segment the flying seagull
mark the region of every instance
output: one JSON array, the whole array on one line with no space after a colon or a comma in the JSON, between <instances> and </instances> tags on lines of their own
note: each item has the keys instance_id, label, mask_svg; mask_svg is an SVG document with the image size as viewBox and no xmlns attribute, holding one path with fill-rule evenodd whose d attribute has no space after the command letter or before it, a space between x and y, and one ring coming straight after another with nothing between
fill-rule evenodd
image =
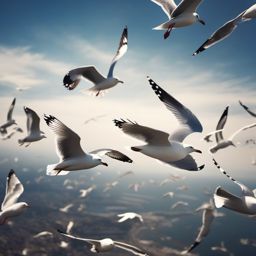
<instances>
[{"instance_id":1,"label":"flying seagull","mask_svg":"<svg viewBox=\"0 0 256 256\"><path fill-rule=\"evenodd\" d=\"M101 74L98 71L95 66L87 66L78 68L71 70L64 76L63 83L65 87L69 90L73 90L79 83L82 78L86 79L92 82L94 86L88 90L97 96L101 93L100 92L109 88L113 87L119 83L123 83L124 82L115 77L113 77L113 74L114 68L118 60L126 53L128 46L128 29L129 28L125 27L122 33L119 45L117 52L112 61L109 69L107 77L105 77Z\"/></svg>"},{"instance_id":2,"label":"flying seagull","mask_svg":"<svg viewBox=\"0 0 256 256\"><path fill-rule=\"evenodd\" d=\"M40 131L40 119L36 112L31 109L27 107L24 107L24 110L27 117L27 135L25 138L17 140L19 141L17 142L21 145L20 146L26 143L26 147L30 145L33 142L38 141L46 137L44 134L44 132Z\"/></svg>"},{"instance_id":3,"label":"flying seagull","mask_svg":"<svg viewBox=\"0 0 256 256\"><path fill-rule=\"evenodd\" d=\"M13 118L12 117L14 107L16 102L16 98L14 98L9 108L7 115L7 121L3 124L0 126L0 133L3 134L7 134L7 128L15 124L15 125L17 124Z\"/></svg>"},{"instance_id":4,"label":"flying seagull","mask_svg":"<svg viewBox=\"0 0 256 256\"><path fill-rule=\"evenodd\" d=\"M216 131L219 131L215 133L216 141L217 144L209 149L211 153L215 153L219 150L225 148L229 146L233 146L236 147L236 145L234 143L234 138L241 132L254 127L256 126L256 123L253 123L245 126L239 129L231 135L228 139L224 139L222 132L227 120L228 115L228 111L229 107L226 107L219 120L216 129Z\"/></svg>"},{"instance_id":5,"label":"flying seagull","mask_svg":"<svg viewBox=\"0 0 256 256\"><path fill-rule=\"evenodd\" d=\"M60 230L58 230L59 233L63 235L72 239L79 240L87 243L91 245L91 252L97 253L106 252L112 251L114 248L115 247L128 251L135 255L140 256L148 256L148 254L147 254L140 249L132 245L121 242L115 241L109 238L107 238L99 240L89 239L77 237L66 233Z\"/></svg>"},{"instance_id":6,"label":"flying seagull","mask_svg":"<svg viewBox=\"0 0 256 256\"><path fill-rule=\"evenodd\" d=\"M256 213L256 190L252 190L243 184L239 182L230 176L227 172L222 169L216 161L217 160L213 159L214 163L219 170L227 177L240 187L242 194L240 197L236 196L225 190L219 186L216 189L214 195L214 202L216 207L219 208L224 207L231 210L235 211L239 213L250 215L255 215Z\"/></svg>"},{"instance_id":7,"label":"flying seagull","mask_svg":"<svg viewBox=\"0 0 256 256\"><path fill-rule=\"evenodd\" d=\"M140 222L143 222L143 219L141 215L133 212L125 212L127 213L122 213L117 215L120 219L117 221L120 223L127 221L129 219L133 219L138 218Z\"/></svg>"},{"instance_id":8,"label":"flying seagull","mask_svg":"<svg viewBox=\"0 0 256 256\"><path fill-rule=\"evenodd\" d=\"M104 152L104 154L112 158L117 160L131 163L133 161L131 159L117 150L107 149L96 150L89 153L85 153L81 147L80 142L80 137L74 132L55 117L51 115L44 115L44 119L48 125L56 135L56 147L57 153L60 159L59 163L50 165L47 166L47 175L59 175L57 174L65 175L72 171L92 168L101 165L108 166L108 164L102 161L101 156L100 158L99 153Z\"/></svg>"},{"instance_id":9,"label":"flying seagull","mask_svg":"<svg viewBox=\"0 0 256 256\"><path fill-rule=\"evenodd\" d=\"M240 101L239 102L239 103L251 116L256 117L256 113L252 111L245 105Z\"/></svg>"},{"instance_id":10,"label":"flying seagull","mask_svg":"<svg viewBox=\"0 0 256 256\"><path fill-rule=\"evenodd\" d=\"M250 20L256 17L256 4L255 4L249 8L241 13L236 17L235 18L230 20L218 29L193 53L193 57L194 56L200 53L228 37L237 27L241 22L249 21Z\"/></svg>"},{"instance_id":11,"label":"flying seagull","mask_svg":"<svg viewBox=\"0 0 256 256\"><path fill-rule=\"evenodd\" d=\"M168 38L173 28L183 27L191 25L196 22L200 22L201 24L205 25L205 22L201 19L196 11L202 0L184 0L180 2L178 6L176 5L174 0L151 0L151 1L160 6L165 13L168 17L168 21L152 29L157 30L167 30L164 34L164 39Z\"/></svg>"},{"instance_id":12,"label":"flying seagull","mask_svg":"<svg viewBox=\"0 0 256 256\"><path fill-rule=\"evenodd\" d=\"M189 135L194 132L202 132L203 128L200 122L194 114L182 104L156 84L152 79L148 78L148 80L153 90L159 98L165 105L177 118L180 124L179 128L170 134L162 131L139 125L138 123L122 120L124 119L114 120L115 125L121 129L125 133L137 139L145 141L147 144L140 146L135 146L131 147L132 151L136 151L175 167L191 171L197 171L203 169L204 165L198 167L194 159L190 154L191 152L203 153L199 150L194 148L194 147L183 144L183 140Z\"/></svg>"},{"instance_id":13,"label":"flying seagull","mask_svg":"<svg viewBox=\"0 0 256 256\"><path fill-rule=\"evenodd\" d=\"M24 210L28 208L29 207L27 203L23 202L17 202L17 201L23 192L24 188L22 184L18 178L13 170L10 170L10 171L7 178L6 185L6 191L4 199L1 206L0 217L0 225L5 224L8 219L12 217L17 216L24 212Z\"/></svg>"}]
</instances>

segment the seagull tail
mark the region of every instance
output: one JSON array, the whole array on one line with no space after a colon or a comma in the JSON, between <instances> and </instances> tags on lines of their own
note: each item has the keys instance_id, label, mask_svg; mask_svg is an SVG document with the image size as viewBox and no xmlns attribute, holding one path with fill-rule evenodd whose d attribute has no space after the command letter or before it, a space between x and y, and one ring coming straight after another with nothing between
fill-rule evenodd
<instances>
[{"instance_id":1,"label":"seagull tail","mask_svg":"<svg viewBox=\"0 0 256 256\"><path fill-rule=\"evenodd\" d=\"M52 164L47 166L46 174L49 176L65 175L66 175L70 172L69 171L55 170L55 168L56 168L58 164Z\"/></svg>"}]
</instances>

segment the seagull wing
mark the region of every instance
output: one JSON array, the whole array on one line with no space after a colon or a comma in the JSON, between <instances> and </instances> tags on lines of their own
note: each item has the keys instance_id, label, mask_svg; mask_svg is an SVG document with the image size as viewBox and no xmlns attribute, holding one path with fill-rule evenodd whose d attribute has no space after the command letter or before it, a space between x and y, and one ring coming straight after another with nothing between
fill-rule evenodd
<instances>
[{"instance_id":1,"label":"seagull wing","mask_svg":"<svg viewBox=\"0 0 256 256\"><path fill-rule=\"evenodd\" d=\"M195 160L191 155L187 155L186 157L178 161L173 162L169 162L168 164L177 168L184 169L190 171L199 171L203 169L204 167L204 165L200 166L198 166Z\"/></svg>"},{"instance_id":2,"label":"seagull wing","mask_svg":"<svg viewBox=\"0 0 256 256\"><path fill-rule=\"evenodd\" d=\"M44 115L44 119L49 127L50 127L55 134L56 136L56 147L57 153L61 160L63 160L69 158L83 156L85 155L85 153L82 149L80 143L80 137L74 132L55 117L50 115Z\"/></svg>"},{"instance_id":3,"label":"seagull wing","mask_svg":"<svg viewBox=\"0 0 256 256\"><path fill-rule=\"evenodd\" d=\"M11 121L12 119L12 115L16 101L16 98L14 98L9 108L7 115L7 121Z\"/></svg>"},{"instance_id":4,"label":"seagull wing","mask_svg":"<svg viewBox=\"0 0 256 256\"><path fill-rule=\"evenodd\" d=\"M171 13L175 10L177 6L174 1L175 0L150 0L162 8L163 12L164 11L170 20L171 17Z\"/></svg>"},{"instance_id":5,"label":"seagull wing","mask_svg":"<svg viewBox=\"0 0 256 256\"><path fill-rule=\"evenodd\" d=\"M256 17L256 4L253 5L244 12L242 18L243 21L247 21L252 19Z\"/></svg>"},{"instance_id":6,"label":"seagull wing","mask_svg":"<svg viewBox=\"0 0 256 256\"><path fill-rule=\"evenodd\" d=\"M16 173L12 170L11 170L8 175L6 182L6 190L5 197L1 206L2 211L3 210L16 203L19 197L20 197L24 190L24 188L20 181L15 174Z\"/></svg>"},{"instance_id":7,"label":"seagull wing","mask_svg":"<svg viewBox=\"0 0 256 256\"><path fill-rule=\"evenodd\" d=\"M142 256L146 256L149 254L147 254L143 251L137 247L124 243L116 241L114 241L114 245L119 248L123 249L132 253L135 255Z\"/></svg>"},{"instance_id":8,"label":"seagull wing","mask_svg":"<svg viewBox=\"0 0 256 256\"><path fill-rule=\"evenodd\" d=\"M132 159L131 159L127 156L119 151L111 149L100 149L92 151L89 153L93 154L106 155L114 159L125 162L131 163L133 162Z\"/></svg>"},{"instance_id":9,"label":"seagull wing","mask_svg":"<svg viewBox=\"0 0 256 256\"><path fill-rule=\"evenodd\" d=\"M31 109L27 107L24 107L24 110L26 114L27 118L27 129L28 135L32 134L33 133L40 133L40 126L39 128L40 123L40 119L36 112Z\"/></svg>"},{"instance_id":10,"label":"seagull wing","mask_svg":"<svg viewBox=\"0 0 256 256\"><path fill-rule=\"evenodd\" d=\"M115 56L114 57L111 63L107 77L113 77L113 72L115 65L120 58L127 52L128 46L128 30L127 26L126 26L123 31L121 37L119 44L119 46Z\"/></svg>"},{"instance_id":11,"label":"seagull wing","mask_svg":"<svg viewBox=\"0 0 256 256\"><path fill-rule=\"evenodd\" d=\"M256 126L256 123L252 123L252 124L247 125L239 129L230 136L229 140L231 141L241 132L254 127Z\"/></svg>"},{"instance_id":12,"label":"seagull wing","mask_svg":"<svg viewBox=\"0 0 256 256\"><path fill-rule=\"evenodd\" d=\"M193 54L194 56L207 49L221 41L228 37L237 27L239 23L242 19L242 15L243 13L242 13L236 17L237 18L231 20L226 23L221 27L214 32Z\"/></svg>"},{"instance_id":13,"label":"seagull wing","mask_svg":"<svg viewBox=\"0 0 256 256\"><path fill-rule=\"evenodd\" d=\"M256 113L252 112L249 108L240 101L239 102L239 103L248 113L254 117L256 117Z\"/></svg>"},{"instance_id":14,"label":"seagull wing","mask_svg":"<svg viewBox=\"0 0 256 256\"><path fill-rule=\"evenodd\" d=\"M212 140L210 139L212 135L214 135L215 134L223 131L223 129L218 130L214 131L213 131L205 135L205 137L203 139L207 142L212 142Z\"/></svg>"},{"instance_id":15,"label":"seagull wing","mask_svg":"<svg viewBox=\"0 0 256 256\"><path fill-rule=\"evenodd\" d=\"M200 4L203 0L183 0L172 13L171 15L172 17L176 17L185 12L193 13L197 11L196 10Z\"/></svg>"},{"instance_id":16,"label":"seagull wing","mask_svg":"<svg viewBox=\"0 0 256 256\"><path fill-rule=\"evenodd\" d=\"M119 120L115 119L114 121L115 125L121 129L125 133L137 139L147 142L148 144L155 145L170 145L168 138L169 134L161 131L144 126L139 125L139 124L128 121L122 120L124 119Z\"/></svg>"},{"instance_id":17,"label":"seagull wing","mask_svg":"<svg viewBox=\"0 0 256 256\"><path fill-rule=\"evenodd\" d=\"M222 130L224 127L226 123L228 115L229 106L227 106L221 116L217 124L216 129L217 130ZM223 137L222 131L220 131L215 134L216 141L218 144L221 140L225 139Z\"/></svg>"},{"instance_id":18,"label":"seagull wing","mask_svg":"<svg viewBox=\"0 0 256 256\"><path fill-rule=\"evenodd\" d=\"M194 114L187 108L173 97L165 91L151 79L149 77L148 80L151 86L155 93L163 103L164 103L168 110L170 110L175 116L178 120L180 124L180 127L169 136L169 140L171 141L172 140L181 142L190 134L194 132L202 132L203 128L200 122Z\"/></svg>"}]
</instances>

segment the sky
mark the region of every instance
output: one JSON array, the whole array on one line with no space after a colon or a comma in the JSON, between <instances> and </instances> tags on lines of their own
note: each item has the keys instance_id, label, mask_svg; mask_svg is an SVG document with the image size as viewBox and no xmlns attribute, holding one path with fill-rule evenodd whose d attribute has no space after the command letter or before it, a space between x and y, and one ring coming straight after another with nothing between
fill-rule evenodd
<instances>
[{"instance_id":1,"label":"sky","mask_svg":"<svg viewBox=\"0 0 256 256\"><path fill-rule=\"evenodd\" d=\"M177 171L187 175L192 179L218 175L207 152L210 146L202 141L202 135L215 129L218 119L226 106L230 105L230 113L224 134L228 136L241 127L256 121L238 105L238 99L255 110L255 66L256 60L254 32L256 24L254 20L240 25L230 37L197 56L192 58L192 54L218 27L255 3L249 0L228 0L204 1L197 10L201 18L205 20L206 26L197 23L188 27L174 30L168 40L163 40L163 31L153 31L153 27L168 19L160 7L148 0L68 1L20 1L14 0L1 2L0 30L2 34L0 38L0 100L2 104L0 119L2 124L13 97L17 98L14 115L21 127L25 129L26 119L22 106L30 107L42 117L44 113L55 116L80 135L82 147L87 151L104 147L111 147L122 151L134 159L134 169L139 173L148 173ZM199 164L206 163L204 172L197 174L175 169L166 165L161 165L154 160L128 149L141 143L125 135L113 125L113 118L128 118L141 124L165 131L170 132L177 127L178 122L157 98L148 84L147 74L167 91L193 111L200 120L204 128L203 134L191 134L185 142L203 150L203 156L195 156ZM95 65L100 72L107 74L109 66L117 48L122 30L128 25L128 52L115 66L114 75L126 82L111 89L102 97L94 98L84 91L90 87L90 82L82 81L75 91L67 91L62 84L63 77L70 69L80 66ZM25 149L17 145L17 139L26 135L17 135L9 141L1 142L2 157L18 157L32 161L31 154L51 164L58 161L54 146L54 136L42 119L40 128L46 133L47 139L35 143ZM255 148L249 147L229 148L217 153L216 157L227 171L244 181L254 178L255 166L251 166L251 160L255 155ZM96 121L84 125L85 121L98 115L103 116ZM127 168L121 163L111 162L113 168ZM254 136L255 130L245 135L250 137Z\"/></svg>"}]
</instances>

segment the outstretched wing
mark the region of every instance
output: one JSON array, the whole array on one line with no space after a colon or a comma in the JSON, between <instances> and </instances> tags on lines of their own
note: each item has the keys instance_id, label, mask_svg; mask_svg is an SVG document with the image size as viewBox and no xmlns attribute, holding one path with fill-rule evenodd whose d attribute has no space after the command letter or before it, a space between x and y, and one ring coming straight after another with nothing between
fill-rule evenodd
<instances>
[{"instance_id":1,"label":"outstretched wing","mask_svg":"<svg viewBox=\"0 0 256 256\"><path fill-rule=\"evenodd\" d=\"M5 197L1 206L2 211L3 210L16 203L19 197L20 197L24 190L24 188L20 181L13 170L10 170L6 182L6 190Z\"/></svg>"},{"instance_id":2,"label":"outstretched wing","mask_svg":"<svg viewBox=\"0 0 256 256\"><path fill-rule=\"evenodd\" d=\"M164 11L170 20L171 17L171 13L175 10L177 6L174 1L175 0L150 0L162 8L163 12Z\"/></svg>"},{"instance_id":3,"label":"outstretched wing","mask_svg":"<svg viewBox=\"0 0 256 256\"><path fill-rule=\"evenodd\" d=\"M177 7L173 12L171 15L172 17L176 17L185 12L193 13L197 11L196 10L200 4L203 0L183 0Z\"/></svg>"},{"instance_id":4,"label":"outstretched wing","mask_svg":"<svg viewBox=\"0 0 256 256\"><path fill-rule=\"evenodd\" d=\"M256 126L256 123L252 123L252 124L247 125L239 129L230 136L229 140L232 141L239 133L248 129L253 128Z\"/></svg>"},{"instance_id":5,"label":"outstretched wing","mask_svg":"<svg viewBox=\"0 0 256 256\"><path fill-rule=\"evenodd\" d=\"M50 127L55 134L56 136L56 147L57 153L61 160L67 159L67 158L83 156L85 155L85 153L82 149L80 145L80 137L74 132L55 117L50 115L44 115L44 119L49 127Z\"/></svg>"},{"instance_id":6,"label":"outstretched wing","mask_svg":"<svg viewBox=\"0 0 256 256\"><path fill-rule=\"evenodd\" d=\"M249 108L240 101L239 102L239 103L248 113L254 117L256 117L256 113L252 112Z\"/></svg>"},{"instance_id":7,"label":"outstretched wing","mask_svg":"<svg viewBox=\"0 0 256 256\"><path fill-rule=\"evenodd\" d=\"M226 123L228 115L229 106L227 106L221 116L217 124L216 129L217 130L221 130L215 134L216 141L218 144L221 140L225 139L223 137L222 131Z\"/></svg>"},{"instance_id":8,"label":"outstretched wing","mask_svg":"<svg viewBox=\"0 0 256 256\"><path fill-rule=\"evenodd\" d=\"M169 162L168 164L177 168L184 169L190 171L199 171L203 169L205 165L198 166L195 160L191 155L187 155L186 157L178 161L173 162Z\"/></svg>"},{"instance_id":9,"label":"outstretched wing","mask_svg":"<svg viewBox=\"0 0 256 256\"><path fill-rule=\"evenodd\" d=\"M7 115L7 121L11 121L12 119L12 115L16 101L16 98L14 98L9 108Z\"/></svg>"},{"instance_id":10,"label":"outstretched wing","mask_svg":"<svg viewBox=\"0 0 256 256\"><path fill-rule=\"evenodd\" d=\"M116 150L104 148L102 149L100 149L89 152L93 154L106 155L114 159L125 162L131 163L133 162L132 159L131 159L127 156L121 152Z\"/></svg>"},{"instance_id":11,"label":"outstretched wing","mask_svg":"<svg viewBox=\"0 0 256 256\"><path fill-rule=\"evenodd\" d=\"M147 256L149 255L137 247L133 246L129 244L124 243L116 241L114 241L114 245L119 248L123 249L132 253L135 255L142 256Z\"/></svg>"},{"instance_id":12,"label":"outstretched wing","mask_svg":"<svg viewBox=\"0 0 256 256\"><path fill-rule=\"evenodd\" d=\"M120 58L127 52L128 46L128 30L127 26L126 26L123 31L121 37L119 44L119 46L117 52L112 61L110 67L107 77L113 77L113 72L115 65Z\"/></svg>"},{"instance_id":13,"label":"outstretched wing","mask_svg":"<svg viewBox=\"0 0 256 256\"><path fill-rule=\"evenodd\" d=\"M40 119L36 112L29 108L24 106L24 110L26 114L27 118L27 129L28 135L32 134L33 133L39 133L40 131L40 126L39 128L40 123Z\"/></svg>"},{"instance_id":14,"label":"outstretched wing","mask_svg":"<svg viewBox=\"0 0 256 256\"><path fill-rule=\"evenodd\" d=\"M155 145L170 145L168 138L169 134L161 131L144 126L139 125L139 124L128 121L126 121L122 119L119 120L115 119L114 121L115 125L121 129L125 133L137 139L147 142L148 144Z\"/></svg>"},{"instance_id":15,"label":"outstretched wing","mask_svg":"<svg viewBox=\"0 0 256 256\"><path fill-rule=\"evenodd\" d=\"M151 86L155 93L161 101L165 104L166 108L172 112L180 123L180 127L170 135L169 139L170 141L172 140L181 142L190 134L194 132L202 132L203 128L200 122L194 114L187 108L164 90L151 79L148 76L148 80Z\"/></svg>"}]
</instances>

